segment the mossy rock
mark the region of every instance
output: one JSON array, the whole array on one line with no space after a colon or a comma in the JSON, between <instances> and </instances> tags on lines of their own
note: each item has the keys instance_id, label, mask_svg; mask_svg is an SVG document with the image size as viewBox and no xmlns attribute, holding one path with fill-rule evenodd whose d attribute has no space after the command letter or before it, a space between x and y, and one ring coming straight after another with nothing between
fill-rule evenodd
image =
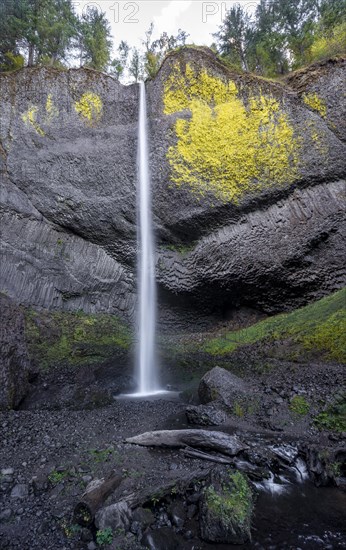
<instances>
[{"instance_id":1,"label":"mossy rock","mask_svg":"<svg viewBox=\"0 0 346 550\"><path fill-rule=\"evenodd\" d=\"M202 495L200 503L200 524L201 538L208 542L236 544L243 544L250 539L251 535L250 530L253 507L253 497L252 492L246 477L241 473L227 468L225 469L217 468L211 471L209 482Z\"/></svg>"},{"instance_id":2,"label":"mossy rock","mask_svg":"<svg viewBox=\"0 0 346 550\"><path fill-rule=\"evenodd\" d=\"M271 317L244 329L228 332L206 341L201 349L212 356L227 356L242 347L261 344L269 349L275 342L275 348L277 352L277 359L280 359L280 351L284 359L290 358L289 351L291 350L294 356L292 359L305 359L322 357L324 359L346 363L346 349L344 336L346 328L346 312L345 308L346 288L316 302L286 314L282 314Z\"/></svg>"},{"instance_id":3,"label":"mossy rock","mask_svg":"<svg viewBox=\"0 0 346 550\"><path fill-rule=\"evenodd\" d=\"M116 316L107 314L86 314L82 312L73 313L69 312L55 312L26 310L26 341L31 359L38 368L45 369L56 366L65 365L80 366L99 362L108 358L125 354L130 351L132 343L132 336L129 328Z\"/></svg>"}]
</instances>

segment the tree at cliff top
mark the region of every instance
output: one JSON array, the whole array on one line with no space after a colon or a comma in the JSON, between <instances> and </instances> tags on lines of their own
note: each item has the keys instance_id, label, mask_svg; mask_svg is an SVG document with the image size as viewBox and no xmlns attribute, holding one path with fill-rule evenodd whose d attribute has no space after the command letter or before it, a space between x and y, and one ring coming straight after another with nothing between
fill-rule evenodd
<instances>
[{"instance_id":1,"label":"tree at cliff top","mask_svg":"<svg viewBox=\"0 0 346 550\"><path fill-rule=\"evenodd\" d=\"M24 51L29 66L42 62L47 62L52 65L65 59L72 46L72 39L75 33L76 18L73 12L71 0L7 0L2 6L2 14L0 26L1 39L0 48L1 61L10 58L9 54L16 55Z\"/></svg>"},{"instance_id":2,"label":"tree at cliff top","mask_svg":"<svg viewBox=\"0 0 346 550\"><path fill-rule=\"evenodd\" d=\"M179 29L177 35L168 35L167 32L163 32L157 40L152 40L154 29L154 25L152 22L145 34L146 38L142 42L144 49L144 68L146 76L150 78L155 77L165 56L171 51L181 46L184 46L189 35L183 30Z\"/></svg>"},{"instance_id":3,"label":"tree at cliff top","mask_svg":"<svg viewBox=\"0 0 346 550\"><path fill-rule=\"evenodd\" d=\"M94 69L101 70L106 70L110 61L110 54L112 46L110 25L104 13L93 7L89 7L82 16L78 26L79 48L81 65L85 65Z\"/></svg>"},{"instance_id":4,"label":"tree at cliff top","mask_svg":"<svg viewBox=\"0 0 346 550\"><path fill-rule=\"evenodd\" d=\"M218 42L220 52L223 56L227 57L230 62L236 66L246 71L249 71L249 52L253 43L254 31L253 25L250 17L245 10L239 5L235 5L228 11L224 20L218 32L214 34Z\"/></svg>"},{"instance_id":5,"label":"tree at cliff top","mask_svg":"<svg viewBox=\"0 0 346 550\"><path fill-rule=\"evenodd\" d=\"M130 47L127 42L122 40L119 45L117 49L117 57L113 59L109 67L109 71L118 81L124 73L127 67L128 60L130 51Z\"/></svg>"},{"instance_id":6,"label":"tree at cliff top","mask_svg":"<svg viewBox=\"0 0 346 550\"><path fill-rule=\"evenodd\" d=\"M138 82L143 76L143 66L140 53L138 49L134 47L132 54L129 65L129 71L130 75L134 78L135 82Z\"/></svg>"},{"instance_id":7,"label":"tree at cliff top","mask_svg":"<svg viewBox=\"0 0 346 550\"><path fill-rule=\"evenodd\" d=\"M346 0L261 0L256 9L255 15L251 16L239 5L233 6L227 13L223 22L215 36L217 40L219 53L237 67L268 76L273 76L286 73L290 69L295 69L318 58L313 52L319 47L315 43L323 37L327 42L328 36L334 37L333 48L328 49L332 55L343 52L345 48L343 41L345 23L340 29L340 24L345 21L346 5ZM325 42L321 47L328 51Z\"/></svg>"},{"instance_id":8,"label":"tree at cliff top","mask_svg":"<svg viewBox=\"0 0 346 550\"><path fill-rule=\"evenodd\" d=\"M309 52L307 61L310 62L326 59L332 57L341 53L346 52L346 0L323 0L320 6L320 18L315 30L314 39Z\"/></svg>"}]
</instances>

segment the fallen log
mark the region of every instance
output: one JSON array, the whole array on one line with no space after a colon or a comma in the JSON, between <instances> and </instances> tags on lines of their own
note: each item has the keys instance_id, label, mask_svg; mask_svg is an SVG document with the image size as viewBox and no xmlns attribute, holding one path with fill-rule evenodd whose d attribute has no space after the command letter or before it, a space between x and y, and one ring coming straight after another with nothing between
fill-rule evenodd
<instances>
[{"instance_id":1,"label":"fallen log","mask_svg":"<svg viewBox=\"0 0 346 550\"><path fill-rule=\"evenodd\" d=\"M160 485L148 487L137 493L132 493L121 497L122 501L127 503L132 510L140 506L143 506L150 502L157 502L166 496L171 496L173 491L175 495L180 490L184 490L192 483L206 479L209 475L210 469L207 468L202 470L197 470L193 472L186 473L182 473L178 476L175 475L172 479L166 480Z\"/></svg>"},{"instance_id":2,"label":"fallen log","mask_svg":"<svg viewBox=\"0 0 346 550\"><path fill-rule=\"evenodd\" d=\"M230 465L234 463L232 459L216 455L212 455L208 453L188 447L186 447L180 450L180 451L183 455L187 457L196 458L213 462L217 463Z\"/></svg>"},{"instance_id":3,"label":"fallen log","mask_svg":"<svg viewBox=\"0 0 346 550\"><path fill-rule=\"evenodd\" d=\"M126 443L135 444L143 446L151 446L167 448L191 447L196 448L217 451L228 456L233 456L237 454L241 451L249 447L242 443L237 436L232 436L223 432L191 429L185 430L164 430L147 432L125 440Z\"/></svg>"},{"instance_id":4,"label":"fallen log","mask_svg":"<svg viewBox=\"0 0 346 550\"><path fill-rule=\"evenodd\" d=\"M103 478L92 481L87 487L80 500L76 505L74 509L74 519L77 524L87 527L93 523L96 513L101 507L106 499L120 484L122 480L122 476L113 471L106 479Z\"/></svg>"}]
</instances>

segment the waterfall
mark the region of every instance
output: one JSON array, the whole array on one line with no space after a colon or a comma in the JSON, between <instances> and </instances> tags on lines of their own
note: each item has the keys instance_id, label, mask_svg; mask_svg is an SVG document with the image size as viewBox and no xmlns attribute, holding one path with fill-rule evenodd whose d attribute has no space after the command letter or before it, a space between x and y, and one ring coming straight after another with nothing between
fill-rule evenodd
<instances>
[{"instance_id":1,"label":"waterfall","mask_svg":"<svg viewBox=\"0 0 346 550\"><path fill-rule=\"evenodd\" d=\"M138 318L139 324L139 339L137 363L139 380L138 391L139 395L148 395L159 391L157 377L156 344L155 340L156 324L156 299L155 276L155 251L152 219L148 140L145 84L141 81L140 90L138 144L139 227L139 243L140 249L138 278L139 306Z\"/></svg>"}]
</instances>

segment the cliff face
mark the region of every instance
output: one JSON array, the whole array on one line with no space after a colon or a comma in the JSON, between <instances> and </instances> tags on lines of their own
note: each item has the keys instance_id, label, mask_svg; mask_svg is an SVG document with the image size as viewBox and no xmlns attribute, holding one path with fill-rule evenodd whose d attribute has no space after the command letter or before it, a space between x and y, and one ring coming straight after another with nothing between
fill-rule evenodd
<instances>
[{"instance_id":1,"label":"cliff face","mask_svg":"<svg viewBox=\"0 0 346 550\"><path fill-rule=\"evenodd\" d=\"M136 176L137 87L123 88L110 78L90 71L76 71L60 72L43 69L32 69L1 77L2 105L1 139L2 143L2 231L4 260L1 264L1 287L22 303L42 307L73 310L82 309L88 312L104 311L132 316L134 305L134 291L133 264L136 229Z\"/></svg>"},{"instance_id":2,"label":"cliff face","mask_svg":"<svg viewBox=\"0 0 346 550\"><path fill-rule=\"evenodd\" d=\"M153 182L153 206L158 250L157 269L163 326L179 325L192 328L235 308L247 306L268 312L288 309L335 290L344 284L342 230L345 159L344 129L341 116L344 61L338 61L289 80L285 86L262 79L233 73L207 49L185 49L168 57L155 80L147 84L151 139L151 166ZM4 259L1 263L1 288L21 303L52 309L104 311L132 318L135 305L136 212L136 164L138 101L138 86L123 87L109 77L86 70L57 71L36 69L1 76L2 110L1 132L3 248Z\"/></svg>"}]
</instances>

